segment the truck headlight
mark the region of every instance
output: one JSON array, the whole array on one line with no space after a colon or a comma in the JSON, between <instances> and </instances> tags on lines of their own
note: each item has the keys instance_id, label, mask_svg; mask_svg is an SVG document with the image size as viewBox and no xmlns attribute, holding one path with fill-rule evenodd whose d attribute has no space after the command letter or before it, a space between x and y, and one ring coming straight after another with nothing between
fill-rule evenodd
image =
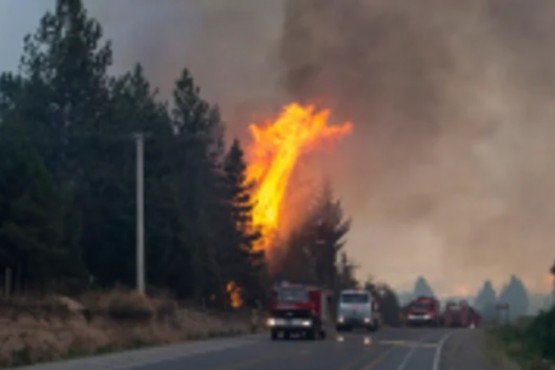
<instances>
[{"instance_id":1,"label":"truck headlight","mask_svg":"<svg viewBox=\"0 0 555 370\"><path fill-rule=\"evenodd\" d=\"M343 316L339 316L338 319L338 323L344 323L344 317Z\"/></svg>"},{"instance_id":2,"label":"truck headlight","mask_svg":"<svg viewBox=\"0 0 555 370\"><path fill-rule=\"evenodd\" d=\"M365 317L364 320L365 323L370 323L370 321L371 321L369 317Z\"/></svg>"},{"instance_id":3,"label":"truck headlight","mask_svg":"<svg viewBox=\"0 0 555 370\"><path fill-rule=\"evenodd\" d=\"M301 323L302 326L306 327L310 327L312 325L312 321L310 320L303 320Z\"/></svg>"},{"instance_id":4,"label":"truck headlight","mask_svg":"<svg viewBox=\"0 0 555 370\"><path fill-rule=\"evenodd\" d=\"M271 327L276 325L276 320L273 318L269 318L267 321L267 325Z\"/></svg>"}]
</instances>

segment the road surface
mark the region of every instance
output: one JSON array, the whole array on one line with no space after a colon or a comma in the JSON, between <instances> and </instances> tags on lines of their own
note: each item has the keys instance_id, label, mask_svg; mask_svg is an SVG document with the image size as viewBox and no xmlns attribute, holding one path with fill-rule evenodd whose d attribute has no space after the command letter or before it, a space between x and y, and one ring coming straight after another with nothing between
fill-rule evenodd
<instances>
[{"instance_id":1,"label":"road surface","mask_svg":"<svg viewBox=\"0 0 555 370\"><path fill-rule=\"evenodd\" d=\"M430 329L383 329L370 337L370 343L365 343L366 334L346 334L341 342L334 336L323 341L315 341L293 340L272 342L267 335L259 335L183 344L102 356L81 360L74 360L56 364L42 365L26 368L36 370L202 370L281 370L285 369L324 370L445 370L442 352L449 342L449 338L462 335L464 330ZM475 345L474 341L471 337L461 345ZM464 365L464 358L459 361ZM472 370L483 370L481 367Z\"/></svg>"}]
</instances>

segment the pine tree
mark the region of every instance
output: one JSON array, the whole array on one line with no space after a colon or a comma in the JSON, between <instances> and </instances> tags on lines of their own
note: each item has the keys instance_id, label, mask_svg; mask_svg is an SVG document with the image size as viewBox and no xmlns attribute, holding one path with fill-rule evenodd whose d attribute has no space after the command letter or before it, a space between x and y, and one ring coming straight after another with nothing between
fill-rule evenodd
<instances>
[{"instance_id":1,"label":"pine tree","mask_svg":"<svg viewBox=\"0 0 555 370\"><path fill-rule=\"evenodd\" d=\"M475 301L475 306L480 312L484 320L491 320L495 318L496 293L490 281L489 280L484 283L482 288L478 294Z\"/></svg>"},{"instance_id":2,"label":"pine tree","mask_svg":"<svg viewBox=\"0 0 555 370\"><path fill-rule=\"evenodd\" d=\"M379 284L375 283L370 279L365 285L365 289L371 292L373 297L375 298L378 305L379 311L384 324L391 326L398 326L400 323L400 317L401 309L398 298L394 290L386 284Z\"/></svg>"},{"instance_id":3,"label":"pine tree","mask_svg":"<svg viewBox=\"0 0 555 370\"><path fill-rule=\"evenodd\" d=\"M68 283L70 279L83 279L84 270L76 243L79 225L71 217L71 208L67 206L68 202L59 191L22 131L21 127L4 121L0 127L0 254L3 267L11 269L14 274L17 286L35 289L45 288L46 282Z\"/></svg>"},{"instance_id":4,"label":"pine tree","mask_svg":"<svg viewBox=\"0 0 555 370\"><path fill-rule=\"evenodd\" d=\"M337 282L337 289L340 290L349 289L353 289L357 287L358 283L355 277L354 272L356 266L350 261L346 253L347 252L342 252L339 259L337 269L337 273L338 277Z\"/></svg>"},{"instance_id":5,"label":"pine tree","mask_svg":"<svg viewBox=\"0 0 555 370\"><path fill-rule=\"evenodd\" d=\"M499 303L507 303L509 306L509 316L511 320L515 319L528 314L529 299L527 291L522 281L516 276L512 275L510 279L509 283L504 286L499 296Z\"/></svg>"},{"instance_id":6,"label":"pine tree","mask_svg":"<svg viewBox=\"0 0 555 370\"><path fill-rule=\"evenodd\" d=\"M425 296L430 297L436 296L435 295L428 282L423 276L419 276L415 283L414 294L415 297Z\"/></svg>"},{"instance_id":7,"label":"pine tree","mask_svg":"<svg viewBox=\"0 0 555 370\"><path fill-rule=\"evenodd\" d=\"M254 251L254 245L261 235L252 222L252 215L253 203L251 196L253 185L246 182L246 166L243 151L238 140L234 141L224 160L224 202L223 215L228 218L227 229L224 247L221 253L221 264L225 270L226 280L234 281L242 288L245 301L249 304L253 304L257 297L265 291L263 280L265 269L263 253Z\"/></svg>"},{"instance_id":8,"label":"pine tree","mask_svg":"<svg viewBox=\"0 0 555 370\"><path fill-rule=\"evenodd\" d=\"M10 107L10 117L24 126L33 146L57 185L65 193L74 195L66 201L74 201L79 213L72 206L67 210L75 217L82 217L83 235L72 235L72 239L80 239L87 250L109 242L109 238L91 225L101 225L106 222L107 206L113 199L100 199L94 195L106 190L106 182L98 181L105 176L105 164L102 154L109 156L102 134L109 122L109 102L107 69L111 62L111 49L108 43L101 45L102 33L100 25L94 20L89 18L81 0L58 0L54 11L44 15L36 32L26 37L20 68L22 75L17 77L20 86L15 103ZM96 271L98 266L91 266L91 260L86 263Z\"/></svg>"},{"instance_id":9,"label":"pine tree","mask_svg":"<svg viewBox=\"0 0 555 370\"><path fill-rule=\"evenodd\" d=\"M87 168L86 155L90 152L81 150L84 142L77 140L76 135L90 134L98 131L105 117L108 98L106 86L108 79L106 72L113 58L109 42L101 46L102 30L98 22L89 18L81 0L57 0L55 11L44 16L36 33L25 38L24 54L21 60L21 69L26 80L26 102L20 105L22 122L30 126L29 132L48 168L54 174L55 179L72 180L77 176L84 176Z\"/></svg>"},{"instance_id":10,"label":"pine tree","mask_svg":"<svg viewBox=\"0 0 555 370\"><path fill-rule=\"evenodd\" d=\"M305 219L292 233L287 243L287 251L282 266L283 273L287 278L300 280L304 282L316 283L333 289L337 283L337 260L345 242L344 238L350 228L350 221L344 219L341 203L334 199L330 186L326 185L316 198L315 203Z\"/></svg>"},{"instance_id":11,"label":"pine tree","mask_svg":"<svg viewBox=\"0 0 555 370\"><path fill-rule=\"evenodd\" d=\"M175 142L178 147L175 151L174 170L178 173L174 179L177 185L176 193L178 206L180 237L181 242L175 244L171 254L188 263L187 274L191 275L186 280L178 276L185 272L183 265L170 264L173 276L179 281L193 281L180 289L181 294L192 294L199 299L210 297L224 297L225 283L217 256L217 246L221 244L221 236L214 232L220 228L216 221L220 219L221 199L221 163L223 136L223 127L217 108L212 107L200 97L200 92L189 72L185 69L176 84L174 95L174 104L172 124L177 133Z\"/></svg>"}]
</instances>

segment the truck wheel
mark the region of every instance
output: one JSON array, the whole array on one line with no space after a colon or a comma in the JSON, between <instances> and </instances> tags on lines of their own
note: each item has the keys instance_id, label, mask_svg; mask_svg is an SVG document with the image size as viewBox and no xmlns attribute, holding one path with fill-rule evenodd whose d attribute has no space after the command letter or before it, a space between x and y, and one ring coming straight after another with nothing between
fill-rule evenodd
<instances>
[{"instance_id":1,"label":"truck wheel","mask_svg":"<svg viewBox=\"0 0 555 370\"><path fill-rule=\"evenodd\" d=\"M272 329L271 332L271 340L275 341L276 340L277 340L279 336L279 332L275 329Z\"/></svg>"},{"instance_id":2,"label":"truck wheel","mask_svg":"<svg viewBox=\"0 0 555 370\"><path fill-rule=\"evenodd\" d=\"M323 341L324 339L325 341L326 337L327 334L325 330L321 330L320 333L320 337Z\"/></svg>"},{"instance_id":3,"label":"truck wheel","mask_svg":"<svg viewBox=\"0 0 555 370\"><path fill-rule=\"evenodd\" d=\"M312 341L316 339L317 335L317 330L315 328L311 328L306 332L306 336L308 340Z\"/></svg>"}]
</instances>

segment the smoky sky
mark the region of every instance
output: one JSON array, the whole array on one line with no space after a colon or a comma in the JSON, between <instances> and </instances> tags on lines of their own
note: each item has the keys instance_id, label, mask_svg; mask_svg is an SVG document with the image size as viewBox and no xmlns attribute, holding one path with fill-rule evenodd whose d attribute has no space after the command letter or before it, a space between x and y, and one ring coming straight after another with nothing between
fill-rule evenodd
<instances>
[{"instance_id":1,"label":"smoky sky","mask_svg":"<svg viewBox=\"0 0 555 370\"><path fill-rule=\"evenodd\" d=\"M286 102L296 100L332 107L335 119L353 121L354 133L338 145L332 157L326 157L324 166L353 223L346 247L360 267L358 273L362 278L370 274L403 290L412 287L418 275L425 275L436 292L476 291L487 277L499 286L515 272L531 289L547 291L545 275L555 255L555 211L553 205L555 197L555 78L555 2L549 0L297 0L87 0L86 5L103 26L107 37L113 40L115 56L114 73L129 70L136 61L142 63L148 76L166 98L181 68L190 67L207 99L219 104L229 127L228 134L247 139L247 124L268 116ZM17 17L0 12L2 30L17 26Z\"/></svg>"},{"instance_id":2,"label":"smoky sky","mask_svg":"<svg viewBox=\"0 0 555 370\"><path fill-rule=\"evenodd\" d=\"M420 270L444 291L454 284L476 286L485 275L499 281L510 271L521 274L527 283L537 289L542 288L547 263L554 255L552 225L555 220L552 201L555 191L552 142L555 138L553 123L555 11L552 1L496 0L449 1L441 0L402 1L398 0L289 0L287 4L281 53L285 68L283 85L288 93L300 100L323 102L332 105L337 113L355 122L356 133L345 150L337 156L334 168L335 178L348 207L355 216L351 246L367 270L408 284L409 274Z\"/></svg>"}]
</instances>

